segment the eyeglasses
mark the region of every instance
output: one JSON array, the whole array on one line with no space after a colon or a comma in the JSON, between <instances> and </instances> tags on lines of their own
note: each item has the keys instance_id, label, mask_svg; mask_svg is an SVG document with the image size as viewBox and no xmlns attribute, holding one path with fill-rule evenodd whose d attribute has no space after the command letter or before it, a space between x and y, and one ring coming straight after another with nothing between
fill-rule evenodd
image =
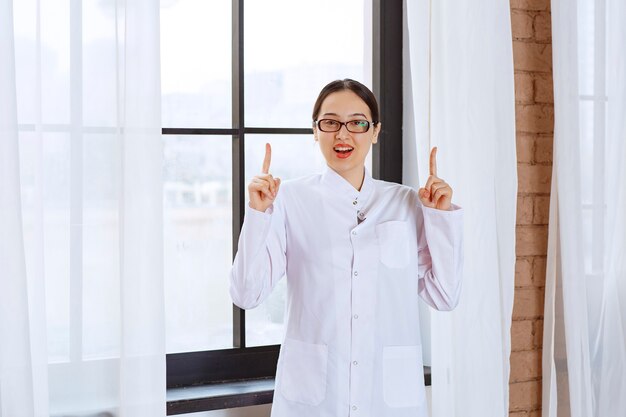
<instances>
[{"instance_id":1,"label":"eyeglasses","mask_svg":"<svg viewBox=\"0 0 626 417\"><path fill-rule=\"evenodd\" d=\"M333 119L323 119L315 121L316 126L323 132L338 132L344 124L347 130L352 133L364 133L369 130L370 126L370 122L366 120L353 120L345 122L341 122ZM377 122L372 122L371 124L376 125Z\"/></svg>"}]
</instances>

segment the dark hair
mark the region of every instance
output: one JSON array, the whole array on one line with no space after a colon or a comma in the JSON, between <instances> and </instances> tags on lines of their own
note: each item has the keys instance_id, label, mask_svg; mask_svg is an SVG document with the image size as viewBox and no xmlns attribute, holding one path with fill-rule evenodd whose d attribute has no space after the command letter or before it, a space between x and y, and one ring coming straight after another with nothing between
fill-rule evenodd
<instances>
[{"instance_id":1,"label":"dark hair","mask_svg":"<svg viewBox=\"0 0 626 417\"><path fill-rule=\"evenodd\" d=\"M345 90L349 90L353 92L363 100L369 108L372 116L373 124L376 125L379 121L379 110L377 101L375 96L369 88L357 81L350 79L344 79L342 80L335 80L326 85L321 91L314 105L312 115L313 123L317 119L323 102L332 93Z\"/></svg>"}]
</instances>

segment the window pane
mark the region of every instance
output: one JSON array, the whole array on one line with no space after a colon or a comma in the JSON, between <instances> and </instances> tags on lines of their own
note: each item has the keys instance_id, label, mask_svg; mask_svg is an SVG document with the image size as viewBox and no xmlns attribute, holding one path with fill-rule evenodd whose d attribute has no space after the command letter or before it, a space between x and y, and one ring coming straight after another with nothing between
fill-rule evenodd
<instances>
[{"instance_id":1,"label":"window pane","mask_svg":"<svg viewBox=\"0 0 626 417\"><path fill-rule=\"evenodd\" d=\"M161 63L162 85L162 119L164 127L231 127L231 0L181 0L177 1L169 0L161 2Z\"/></svg>"},{"instance_id":2,"label":"window pane","mask_svg":"<svg viewBox=\"0 0 626 417\"><path fill-rule=\"evenodd\" d=\"M121 51L117 50L116 39L115 2L83 2L82 9L82 35L83 39L82 58L82 83L73 88L83 88L82 114L84 125L89 126L116 126L118 114L117 60L121 58L117 56ZM124 25L122 20L119 25ZM117 36L123 36L122 32Z\"/></svg>"},{"instance_id":3,"label":"window pane","mask_svg":"<svg viewBox=\"0 0 626 417\"><path fill-rule=\"evenodd\" d=\"M315 2L296 2L288 0L246 1L245 6L245 97L246 125L252 127L309 127L311 123L311 113L314 102L321 88L330 81L341 78L353 78L371 86L371 15L369 2L362 0L353 0L338 2L327 0Z\"/></svg>"},{"instance_id":4,"label":"window pane","mask_svg":"<svg viewBox=\"0 0 626 417\"><path fill-rule=\"evenodd\" d=\"M325 162L318 144L314 140L313 135L265 135L247 134L245 141L245 168L246 184L256 175L260 173L265 154L265 143L269 143L272 147L272 157L270 169L272 174L285 180L319 172L325 167Z\"/></svg>"},{"instance_id":5,"label":"window pane","mask_svg":"<svg viewBox=\"0 0 626 417\"><path fill-rule=\"evenodd\" d=\"M284 180L296 178L301 176L320 172L325 165L323 157L312 135L247 135L245 143L245 165L246 185L253 176L260 173L265 151L265 143L269 142L272 146L272 159L270 172ZM284 277L277 285L270 296L260 305L256 308L246 312L246 346L253 346L282 343L283 324L286 290L286 281Z\"/></svg>"},{"instance_id":6,"label":"window pane","mask_svg":"<svg viewBox=\"0 0 626 417\"><path fill-rule=\"evenodd\" d=\"M120 240L119 205L121 189L121 139L114 134L86 134L83 141L82 186L83 208L82 243L83 339L83 359L115 357L119 355L120 341Z\"/></svg>"},{"instance_id":7,"label":"window pane","mask_svg":"<svg viewBox=\"0 0 626 417\"><path fill-rule=\"evenodd\" d=\"M69 360L70 346L70 220L70 136L65 133L43 133L41 137L31 132L22 132L19 136L21 197L26 268L28 276L36 280L40 275L44 275L47 334L47 350L49 362L64 362ZM43 271L40 269L43 253Z\"/></svg>"},{"instance_id":8,"label":"window pane","mask_svg":"<svg viewBox=\"0 0 626 417\"><path fill-rule=\"evenodd\" d=\"M55 0L48 2L41 2L41 53L41 91L42 119L43 123L70 123L70 88L72 81L70 75L70 0Z\"/></svg>"},{"instance_id":9,"label":"window pane","mask_svg":"<svg viewBox=\"0 0 626 417\"><path fill-rule=\"evenodd\" d=\"M232 302L228 293L230 268L232 263L232 227L231 136L174 136L164 135L164 214L166 315L167 353L227 348L232 347Z\"/></svg>"},{"instance_id":10,"label":"window pane","mask_svg":"<svg viewBox=\"0 0 626 417\"><path fill-rule=\"evenodd\" d=\"M31 0L13 1L15 40L15 52L18 117L21 124L32 124L37 122L40 110L43 123L65 124L69 123L70 85L69 69L70 63L70 47L69 0L53 0L42 2ZM40 31L41 45L39 51L37 45L37 4L40 5L41 22ZM41 72L38 71L38 62L41 66ZM41 82L41 91L37 90ZM6 65L3 60L2 65Z\"/></svg>"}]
</instances>

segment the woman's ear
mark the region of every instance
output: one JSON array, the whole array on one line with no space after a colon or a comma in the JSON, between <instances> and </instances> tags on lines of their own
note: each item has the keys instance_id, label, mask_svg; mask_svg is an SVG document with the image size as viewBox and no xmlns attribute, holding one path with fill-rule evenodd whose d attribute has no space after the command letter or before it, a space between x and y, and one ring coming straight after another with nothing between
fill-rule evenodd
<instances>
[{"instance_id":1,"label":"woman's ear","mask_svg":"<svg viewBox=\"0 0 626 417\"><path fill-rule=\"evenodd\" d=\"M372 144L373 144L377 143L379 134L381 129L381 124L379 121L374 127L372 140Z\"/></svg>"},{"instance_id":2,"label":"woman's ear","mask_svg":"<svg viewBox=\"0 0 626 417\"><path fill-rule=\"evenodd\" d=\"M318 131L316 127L314 125L313 129L314 141L318 142Z\"/></svg>"}]
</instances>

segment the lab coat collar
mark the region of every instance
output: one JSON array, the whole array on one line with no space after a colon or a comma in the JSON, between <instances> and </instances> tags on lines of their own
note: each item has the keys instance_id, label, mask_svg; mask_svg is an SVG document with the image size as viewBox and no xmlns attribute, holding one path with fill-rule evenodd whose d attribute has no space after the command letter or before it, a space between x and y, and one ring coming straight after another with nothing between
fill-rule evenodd
<instances>
[{"instance_id":1,"label":"lab coat collar","mask_svg":"<svg viewBox=\"0 0 626 417\"><path fill-rule=\"evenodd\" d=\"M369 172L365 166L364 169L365 170L363 183L360 191L354 188L350 183L334 170L328 166L326 166L322 175L321 182L332 191L337 198L344 200L358 210L362 208L366 204L374 189L374 182Z\"/></svg>"}]
</instances>

